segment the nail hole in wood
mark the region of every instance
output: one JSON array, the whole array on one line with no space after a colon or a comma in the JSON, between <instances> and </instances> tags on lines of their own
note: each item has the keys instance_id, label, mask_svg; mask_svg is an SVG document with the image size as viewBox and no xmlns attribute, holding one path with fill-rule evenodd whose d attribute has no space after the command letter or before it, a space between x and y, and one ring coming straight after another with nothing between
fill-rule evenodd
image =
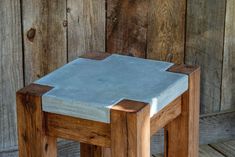
<instances>
[{"instance_id":1,"label":"nail hole in wood","mask_svg":"<svg viewBox=\"0 0 235 157\"><path fill-rule=\"evenodd\" d=\"M115 17L113 17L112 20L113 23L116 23L117 22L117 18Z\"/></svg>"},{"instance_id":2,"label":"nail hole in wood","mask_svg":"<svg viewBox=\"0 0 235 157\"><path fill-rule=\"evenodd\" d=\"M63 26L66 27L67 27L68 23L67 20L64 20L63 22Z\"/></svg>"},{"instance_id":3,"label":"nail hole in wood","mask_svg":"<svg viewBox=\"0 0 235 157\"><path fill-rule=\"evenodd\" d=\"M66 10L68 14L69 13L71 12L71 8L67 8Z\"/></svg>"}]
</instances>

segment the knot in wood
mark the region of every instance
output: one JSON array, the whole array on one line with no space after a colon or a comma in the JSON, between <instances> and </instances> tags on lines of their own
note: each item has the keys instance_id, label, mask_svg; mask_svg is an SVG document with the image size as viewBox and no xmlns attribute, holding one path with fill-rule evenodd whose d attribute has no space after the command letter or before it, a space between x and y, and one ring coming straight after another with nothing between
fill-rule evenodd
<instances>
[{"instance_id":1,"label":"knot in wood","mask_svg":"<svg viewBox=\"0 0 235 157\"><path fill-rule=\"evenodd\" d=\"M30 28L27 33L27 39L32 42L33 42L33 40L36 34L36 29L34 28Z\"/></svg>"},{"instance_id":2,"label":"knot in wood","mask_svg":"<svg viewBox=\"0 0 235 157\"><path fill-rule=\"evenodd\" d=\"M45 150L47 153L48 149L48 143L46 143L45 146Z\"/></svg>"}]
</instances>

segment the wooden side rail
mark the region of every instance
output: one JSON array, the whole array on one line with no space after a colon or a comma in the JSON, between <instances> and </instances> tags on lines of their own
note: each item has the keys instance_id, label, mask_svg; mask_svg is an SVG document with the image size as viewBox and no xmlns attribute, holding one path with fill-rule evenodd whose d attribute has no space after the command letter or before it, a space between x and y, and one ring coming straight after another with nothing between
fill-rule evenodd
<instances>
[{"instance_id":1,"label":"wooden side rail","mask_svg":"<svg viewBox=\"0 0 235 157\"><path fill-rule=\"evenodd\" d=\"M84 143L105 147L110 147L110 125L106 123L98 122L84 119L61 115L50 113L45 113L46 123L46 133L50 136L62 138L66 139L71 140L79 141Z\"/></svg>"},{"instance_id":2,"label":"wooden side rail","mask_svg":"<svg viewBox=\"0 0 235 157\"><path fill-rule=\"evenodd\" d=\"M98 122L84 119L67 116L45 112L44 115L46 123L46 134L50 136L62 138L70 140L74 140L89 144L105 147L110 147L110 139L111 135L110 130L110 125L107 123ZM151 118L150 128L151 135L152 135L165 126L171 121L181 114L181 96L165 107Z\"/></svg>"},{"instance_id":3,"label":"wooden side rail","mask_svg":"<svg viewBox=\"0 0 235 157\"><path fill-rule=\"evenodd\" d=\"M155 134L158 130L164 127L170 122L180 115L181 113L181 109L182 97L180 96L177 98L172 102L166 106L161 110L151 117L151 128L150 133L151 131L151 136Z\"/></svg>"}]
</instances>

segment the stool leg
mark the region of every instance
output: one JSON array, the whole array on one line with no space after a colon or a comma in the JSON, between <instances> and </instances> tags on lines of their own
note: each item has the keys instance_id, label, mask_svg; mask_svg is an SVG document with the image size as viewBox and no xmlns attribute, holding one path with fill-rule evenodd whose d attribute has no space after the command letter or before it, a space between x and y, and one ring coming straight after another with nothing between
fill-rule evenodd
<instances>
[{"instance_id":1,"label":"stool leg","mask_svg":"<svg viewBox=\"0 0 235 157\"><path fill-rule=\"evenodd\" d=\"M191 68L193 67L182 66L184 67L180 67L173 69L170 70L170 71L188 74L189 80L189 86L188 91L185 92L182 96L182 111L181 115L171 122L165 127L165 157L198 157L199 137L199 111L200 77L200 69L196 68L196 69Z\"/></svg>"},{"instance_id":2,"label":"stool leg","mask_svg":"<svg viewBox=\"0 0 235 157\"><path fill-rule=\"evenodd\" d=\"M150 108L148 104L126 100L123 100L112 108L111 111L111 156L114 157L150 157Z\"/></svg>"},{"instance_id":3,"label":"stool leg","mask_svg":"<svg viewBox=\"0 0 235 157\"><path fill-rule=\"evenodd\" d=\"M93 145L82 143L80 143L80 157L110 157L111 155L110 148L105 148Z\"/></svg>"},{"instance_id":4,"label":"stool leg","mask_svg":"<svg viewBox=\"0 0 235 157\"><path fill-rule=\"evenodd\" d=\"M57 153L56 148L56 139L57 138L49 137L45 134L45 130L44 115L42 111L41 101L42 103L41 97L44 93L50 90L51 88L47 86L43 86L34 84L32 84L17 92L17 111L18 133L19 153L19 157L56 157Z\"/></svg>"}]
</instances>

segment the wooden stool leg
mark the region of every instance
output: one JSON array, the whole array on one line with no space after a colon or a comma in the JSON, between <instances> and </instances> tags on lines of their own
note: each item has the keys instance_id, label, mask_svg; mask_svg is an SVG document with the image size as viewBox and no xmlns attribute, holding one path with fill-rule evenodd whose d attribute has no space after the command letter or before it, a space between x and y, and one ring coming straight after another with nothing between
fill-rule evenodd
<instances>
[{"instance_id":1,"label":"wooden stool leg","mask_svg":"<svg viewBox=\"0 0 235 157\"><path fill-rule=\"evenodd\" d=\"M150 106L144 103L126 100L123 100L112 108L111 111L111 153L112 157L150 157Z\"/></svg>"},{"instance_id":2,"label":"wooden stool leg","mask_svg":"<svg viewBox=\"0 0 235 157\"><path fill-rule=\"evenodd\" d=\"M165 127L165 136L166 134L165 143L165 157L198 157L199 137L199 105L200 83L200 69L198 68L191 67L180 65L182 66L175 66L169 69L169 71L174 72L188 74L189 80L189 86L188 91L185 92L182 96L182 111L181 115L171 122Z\"/></svg>"},{"instance_id":3,"label":"wooden stool leg","mask_svg":"<svg viewBox=\"0 0 235 157\"><path fill-rule=\"evenodd\" d=\"M82 143L80 143L80 157L110 157L111 155L110 148L105 148L98 146L88 144Z\"/></svg>"},{"instance_id":4,"label":"wooden stool leg","mask_svg":"<svg viewBox=\"0 0 235 157\"><path fill-rule=\"evenodd\" d=\"M19 153L19 157L56 157L57 153L56 146L56 138L50 137L49 137L45 134L45 130L44 115L42 111L42 104L41 106L42 101L41 99L42 95L51 89L51 87L38 85L34 84L32 84L17 92L17 111L18 133Z\"/></svg>"}]
</instances>

